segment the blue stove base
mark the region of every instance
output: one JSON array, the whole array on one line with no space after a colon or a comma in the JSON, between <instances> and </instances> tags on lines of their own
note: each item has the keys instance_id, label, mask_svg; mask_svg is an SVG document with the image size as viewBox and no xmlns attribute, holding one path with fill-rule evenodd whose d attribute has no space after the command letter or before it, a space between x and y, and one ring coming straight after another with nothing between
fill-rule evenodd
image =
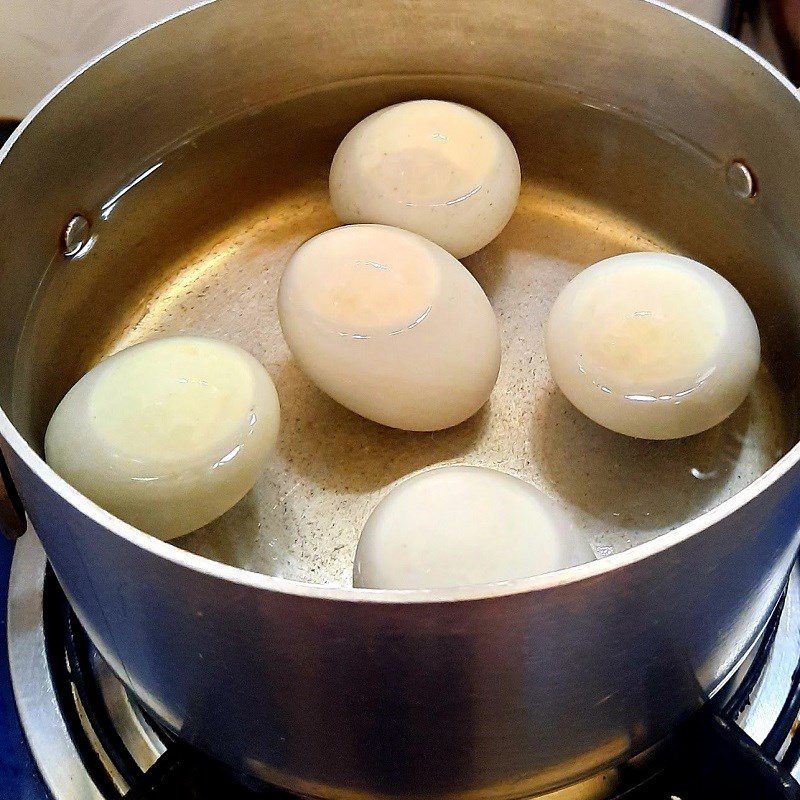
<instances>
[{"instance_id":1,"label":"blue stove base","mask_svg":"<svg viewBox=\"0 0 800 800\"><path fill-rule=\"evenodd\" d=\"M13 544L0 537L0 800L50 800L50 795L45 786L26 743L20 724L13 695L10 678L7 652L6 613L9 575L13 552Z\"/></svg>"}]
</instances>

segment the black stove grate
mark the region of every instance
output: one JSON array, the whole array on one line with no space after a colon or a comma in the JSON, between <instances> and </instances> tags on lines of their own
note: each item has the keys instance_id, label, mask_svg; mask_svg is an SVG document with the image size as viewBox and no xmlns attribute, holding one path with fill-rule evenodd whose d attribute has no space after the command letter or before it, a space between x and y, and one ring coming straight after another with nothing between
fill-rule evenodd
<instances>
[{"instance_id":1,"label":"black stove grate","mask_svg":"<svg viewBox=\"0 0 800 800\"><path fill-rule=\"evenodd\" d=\"M176 738L140 706L140 711L167 748L150 769L143 770L124 743L108 711L93 665L96 651L68 602L52 570L48 565L43 589L43 613L46 650L56 697L74 745L88 774L106 800L257 800L289 800L290 795L277 788L262 786L256 792L223 767ZM122 790L107 764L111 764L128 788Z\"/></svg>"},{"instance_id":2,"label":"black stove grate","mask_svg":"<svg viewBox=\"0 0 800 800\"><path fill-rule=\"evenodd\" d=\"M94 648L71 608L49 567L44 590L45 639L57 698L76 747L93 781L107 800L249 800L285 800L291 796L275 787L245 785L237 776L171 734L142 709L143 714L167 748L150 769L143 770L126 747L109 714L93 668ZM784 600L780 600L752 662L732 696L717 709L698 712L665 748L657 763L641 768L621 767L621 789L617 796L626 800L707 800L718 797L727 800L800 800L800 787L789 774L800 758L800 730L796 729L800 706L800 664L795 671L788 696L761 748L734 724L737 717L745 709L763 671L775 638ZM123 790L107 765L111 764L128 788Z\"/></svg>"}]
</instances>

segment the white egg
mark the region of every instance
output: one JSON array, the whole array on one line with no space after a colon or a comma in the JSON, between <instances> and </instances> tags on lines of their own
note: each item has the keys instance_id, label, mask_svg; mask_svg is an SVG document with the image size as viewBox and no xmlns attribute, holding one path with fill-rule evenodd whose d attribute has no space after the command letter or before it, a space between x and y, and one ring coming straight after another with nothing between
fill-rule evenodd
<instances>
[{"instance_id":1,"label":"white egg","mask_svg":"<svg viewBox=\"0 0 800 800\"><path fill-rule=\"evenodd\" d=\"M117 517L165 541L201 527L227 511L251 489L277 439L280 412L277 394L269 375L255 358L236 346L196 336L181 336L151 340L128 348L102 361L76 383L57 407L46 432L45 453L48 464L78 490Z\"/></svg>"},{"instance_id":2,"label":"white egg","mask_svg":"<svg viewBox=\"0 0 800 800\"><path fill-rule=\"evenodd\" d=\"M666 253L631 253L603 260L584 270L563 289L552 308L546 324L545 338L547 357L553 377L567 398L590 419L616 432L645 439L671 439L699 433L723 421L743 402L754 382L760 359L760 338L754 316L740 293L722 276L694 260Z\"/></svg>"},{"instance_id":3,"label":"white egg","mask_svg":"<svg viewBox=\"0 0 800 800\"><path fill-rule=\"evenodd\" d=\"M368 519L360 538L354 564L354 586L362 588L398 589L441 588L507 581L562 569L594 560L594 554L586 538L574 530L567 518L546 495L525 481L493 469L471 466L447 466L424 471L401 481L381 500Z\"/></svg>"},{"instance_id":4,"label":"white egg","mask_svg":"<svg viewBox=\"0 0 800 800\"><path fill-rule=\"evenodd\" d=\"M485 115L460 104L434 100L420 100L398 104L373 113L353 128L342 141L335 155L330 172L330 197L336 213L344 223L371 222L392 225L418 233L443 247L458 258L470 255L497 237L512 216L520 191L520 165L514 146L501 128Z\"/></svg>"},{"instance_id":5,"label":"white egg","mask_svg":"<svg viewBox=\"0 0 800 800\"><path fill-rule=\"evenodd\" d=\"M500 362L499 328L487 296L467 269L445 250L414 233L382 225L354 225L329 230L304 243L289 261L281 280L278 301L280 323L291 352L305 373L329 396L356 413L381 424L407 430L436 430L456 425L474 414L487 400L496 381Z\"/></svg>"}]
</instances>

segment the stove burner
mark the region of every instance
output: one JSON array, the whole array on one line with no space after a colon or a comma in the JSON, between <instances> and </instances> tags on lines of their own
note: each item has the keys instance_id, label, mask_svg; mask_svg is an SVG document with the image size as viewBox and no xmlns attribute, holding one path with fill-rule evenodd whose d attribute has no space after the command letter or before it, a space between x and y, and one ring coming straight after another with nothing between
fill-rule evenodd
<instances>
[{"instance_id":1,"label":"stove burner","mask_svg":"<svg viewBox=\"0 0 800 800\"><path fill-rule=\"evenodd\" d=\"M97 663L100 658L68 603L51 569L48 566L44 579L43 602L44 633L48 660L56 696L74 743L87 772L104 797L110 800L173 800L180 797L189 800L224 797L228 800L245 800L258 797L280 798L289 796L276 789L258 793L248 789L218 766L177 739L162 727L139 705L134 708L141 716L141 721L165 748L151 766L143 768L128 748L113 720L99 679Z\"/></svg>"},{"instance_id":2,"label":"stove burner","mask_svg":"<svg viewBox=\"0 0 800 800\"><path fill-rule=\"evenodd\" d=\"M56 800L219 800L285 800L291 796L273 787L251 785L165 730L137 704L96 651L68 603L32 531L17 543L10 585L9 620L10 666L20 715L35 759ZM789 773L800 775L800 733L797 722L800 711L800 567L796 569L756 648L732 682L726 697L717 697L671 738L650 753L547 797L555 800L595 799L613 794L626 800L697 800L720 797L730 800L800 800L800 787Z\"/></svg>"}]
</instances>

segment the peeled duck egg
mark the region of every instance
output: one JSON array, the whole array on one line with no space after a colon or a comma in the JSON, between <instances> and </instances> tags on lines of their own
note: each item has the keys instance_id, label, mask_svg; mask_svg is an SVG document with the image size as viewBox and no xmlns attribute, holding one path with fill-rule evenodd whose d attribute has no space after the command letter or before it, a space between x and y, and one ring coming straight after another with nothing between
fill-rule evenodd
<instances>
[{"instance_id":1,"label":"peeled duck egg","mask_svg":"<svg viewBox=\"0 0 800 800\"><path fill-rule=\"evenodd\" d=\"M446 466L424 471L401 481L380 501L367 520L359 541L354 564L354 587L379 589L432 589L507 581L562 569L591 561L595 558L588 541L573 528L566 517L549 498L533 486L515 477L489 468L470 466Z\"/></svg>"},{"instance_id":2,"label":"peeled duck egg","mask_svg":"<svg viewBox=\"0 0 800 800\"><path fill-rule=\"evenodd\" d=\"M427 431L451 427L473 415L488 399L497 378L500 361L499 328L489 301L478 283L460 262L439 246L411 232L381 225L352 225L329 230L310 239L291 257L280 283L278 302L280 323L289 348L302 369L319 388L348 409L376 422L399 429Z\"/></svg>"},{"instance_id":3,"label":"peeled duck egg","mask_svg":"<svg viewBox=\"0 0 800 800\"><path fill-rule=\"evenodd\" d=\"M520 164L514 147L502 128L480 112L456 103L434 100L419 100L394 105L374 113L355 126L342 141L334 157L330 173L330 196L336 215L345 223L380 223L397 226L418 233L443 247L458 258L470 255L490 242L501 232L513 213L520 192Z\"/></svg>"},{"instance_id":4,"label":"peeled duck egg","mask_svg":"<svg viewBox=\"0 0 800 800\"><path fill-rule=\"evenodd\" d=\"M119 518L165 541L201 527L227 511L251 489L277 439L280 412L277 394L271 379L257 359L234 345L194 336L178 336L142 342L106 358L80 379L58 405L45 435L46 462L76 489Z\"/></svg>"},{"instance_id":5,"label":"peeled duck egg","mask_svg":"<svg viewBox=\"0 0 800 800\"><path fill-rule=\"evenodd\" d=\"M760 362L760 339L754 316L740 293L719 274L690 258L664 253L632 253L606 259L585 269L561 291L550 312L545 331L546 355L555 381L571 403L592 420L614 431L634 437L650 439L671 439L703 432L725 419L742 403L753 384Z\"/></svg>"}]
</instances>

